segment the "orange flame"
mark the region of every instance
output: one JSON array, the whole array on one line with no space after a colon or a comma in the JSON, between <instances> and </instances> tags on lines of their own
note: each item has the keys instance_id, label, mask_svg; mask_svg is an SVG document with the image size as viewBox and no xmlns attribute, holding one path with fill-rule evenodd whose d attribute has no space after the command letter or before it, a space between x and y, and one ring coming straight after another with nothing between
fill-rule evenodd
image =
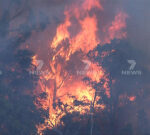
<instances>
[{"instance_id":1,"label":"orange flame","mask_svg":"<svg viewBox=\"0 0 150 135\"><path fill-rule=\"evenodd\" d=\"M68 29L68 28L71 24L71 23L69 19L69 15L68 17L66 12L66 19L64 24L62 24L57 28L56 35L53 40L53 41L51 45L52 48L56 48L61 42L67 38L71 37L70 36L70 35L67 29Z\"/></svg>"},{"instance_id":2,"label":"orange flame","mask_svg":"<svg viewBox=\"0 0 150 135\"><path fill-rule=\"evenodd\" d=\"M77 110L81 114L90 113L90 109L91 105L95 100L94 108L97 110L105 108L105 105L101 105L97 103L101 96L96 96L96 90L87 84L83 82L83 77L87 77L93 81L99 83L103 78L104 82L103 87L107 96L110 97L109 86L109 81L105 74L105 70L97 63L90 63L86 69L85 65L82 61L84 58L88 59L86 55L89 51L94 49L99 43L102 43L102 39L96 35L99 30L98 25L98 20L96 14L91 16L89 12L91 10L94 8L98 8L100 11L104 9L103 8L98 0L85 0L79 7L79 3L77 3L72 6L64 12L66 18L64 22L58 26L56 30L56 34L50 44L50 48L54 55L50 58L49 65L49 74L40 76L38 87L35 91L35 95L39 95L44 92L47 94L47 97L43 99L41 97L37 97L37 101L40 102L40 105L36 103L37 107L42 108L45 110L49 110L49 118L45 118L45 123L37 126L39 134L43 134L40 132L46 128L52 128L60 124L60 120L67 112L71 113ZM121 32L126 26L125 22L127 15L121 11L116 17L112 23L103 29L107 33L105 38L103 40L104 43L110 43L112 39L116 38L120 39L126 37L126 32ZM71 21L71 17L76 18L79 24L81 29L76 35L72 35L72 33L68 29L72 27L75 27ZM77 55L77 52L79 52L83 55L77 57L80 57L78 62L72 62L72 57ZM33 64L37 64L34 62L37 56L33 56ZM77 74L76 70L80 70L81 74ZM78 67L74 66L79 62L80 63ZM69 61L73 63L68 65ZM98 55L98 51L97 53L94 55ZM80 14L81 10L83 12ZM67 70L70 69L70 72Z\"/></svg>"},{"instance_id":3,"label":"orange flame","mask_svg":"<svg viewBox=\"0 0 150 135\"><path fill-rule=\"evenodd\" d=\"M129 100L132 102L135 101L136 97L135 96L131 96L130 98L129 96Z\"/></svg>"}]
</instances>

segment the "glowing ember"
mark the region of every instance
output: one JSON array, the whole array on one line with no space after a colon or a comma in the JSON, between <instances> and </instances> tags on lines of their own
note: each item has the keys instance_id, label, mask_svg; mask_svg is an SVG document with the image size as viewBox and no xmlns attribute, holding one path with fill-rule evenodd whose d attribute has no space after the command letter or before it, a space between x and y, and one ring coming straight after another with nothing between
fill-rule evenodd
<instances>
[{"instance_id":1,"label":"glowing ember","mask_svg":"<svg viewBox=\"0 0 150 135\"><path fill-rule=\"evenodd\" d=\"M137 98L135 96L131 96L130 98L129 96L129 99L131 102L135 100Z\"/></svg>"}]
</instances>

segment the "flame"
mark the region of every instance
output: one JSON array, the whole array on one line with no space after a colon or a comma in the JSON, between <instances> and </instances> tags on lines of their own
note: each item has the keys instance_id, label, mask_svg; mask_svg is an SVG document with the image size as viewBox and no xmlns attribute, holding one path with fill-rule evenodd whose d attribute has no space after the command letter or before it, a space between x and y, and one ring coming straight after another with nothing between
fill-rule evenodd
<instances>
[{"instance_id":1,"label":"flame","mask_svg":"<svg viewBox=\"0 0 150 135\"><path fill-rule=\"evenodd\" d=\"M90 50L94 49L99 42L99 41L96 36L97 26L97 21L95 16L91 17L89 16L88 15L85 19L80 21L80 24L82 28L80 29L82 29L80 33L74 38L71 41L72 48L71 49L73 54L76 50L82 49L81 50L86 53L90 51L88 50ZM84 38L87 37L89 38Z\"/></svg>"},{"instance_id":2,"label":"flame","mask_svg":"<svg viewBox=\"0 0 150 135\"><path fill-rule=\"evenodd\" d=\"M104 69L98 63L92 62L88 66L88 68L85 68L86 64L82 62L85 58L90 61L87 57L87 53L95 48L99 44L110 43L112 39L116 38L120 39L126 37L126 32L121 32L126 26L125 19L126 21L127 15L122 12L116 15L114 19L108 26L104 27L104 32L107 33L105 38L103 40L96 34L99 30L98 25L98 20L96 14L90 15L90 11L94 8L100 9L100 11L104 10L102 6L98 0L81 0L80 2L78 1L69 7L67 7L64 13L65 17L64 22L58 26L56 30L56 34L53 39L49 46L52 52L53 52L53 56L49 58L49 73L45 75L41 75L40 78L37 89L35 91L35 95L40 95L44 92L47 96L44 98L37 96L37 102L35 102L36 106L45 110L49 110L49 117L45 119L45 124L37 125L38 133L42 135L42 131L46 128L52 128L63 123L60 122L60 119L67 113L65 112L71 113L75 111L79 112L81 114L90 113L91 109L91 105L94 101L94 109L96 110L105 109L105 105L101 104L98 104L98 100L102 97L96 95L96 90L91 86L85 82L83 82L83 77L88 77L91 81L99 83L102 79L104 82L103 87L107 96L110 97L109 86L109 79L108 79ZM74 35L69 31L69 28L76 28L70 19L73 17L76 19L80 27L79 32ZM72 61L73 56L80 57L78 62ZM37 56L33 56L33 64L36 65ZM77 52L80 52L81 55L77 56ZM79 61L80 62L79 66L75 66ZM104 52L103 57L108 53ZM97 57L98 52L94 53ZM73 63L68 65L69 61ZM73 68L76 71L72 71ZM79 71L77 74L77 69Z\"/></svg>"},{"instance_id":3,"label":"flame","mask_svg":"<svg viewBox=\"0 0 150 135\"><path fill-rule=\"evenodd\" d=\"M101 79L104 78L104 71L102 67L98 66L98 64L94 63L92 63L89 68L87 72L87 76L90 78L91 78L92 81L100 82Z\"/></svg>"},{"instance_id":4,"label":"flame","mask_svg":"<svg viewBox=\"0 0 150 135\"><path fill-rule=\"evenodd\" d=\"M52 48L56 48L61 42L67 38L71 37L70 36L69 31L68 33L68 28L71 24L70 20L69 19L69 15L68 17L66 12L66 19L64 24L60 24L60 26L58 26L56 33L56 35L53 40L51 46Z\"/></svg>"},{"instance_id":5,"label":"flame","mask_svg":"<svg viewBox=\"0 0 150 135\"><path fill-rule=\"evenodd\" d=\"M116 16L114 21L113 21L111 26L109 27L109 31L110 39L114 39L114 37L119 38L117 39L121 39L127 36L125 35L128 33L124 32L119 32L120 30L126 28L126 23L125 22L127 21L125 21L127 17L127 15L126 14L121 12L122 13L120 13L117 15Z\"/></svg>"},{"instance_id":6,"label":"flame","mask_svg":"<svg viewBox=\"0 0 150 135\"><path fill-rule=\"evenodd\" d=\"M135 101L136 97L137 96L130 96L132 97L128 97L131 102Z\"/></svg>"},{"instance_id":7,"label":"flame","mask_svg":"<svg viewBox=\"0 0 150 135\"><path fill-rule=\"evenodd\" d=\"M108 33L105 39L104 43L110 43L111 41L112 40L116 38L117 39L119 39L126 38L127 34L125 31L122 30L126 28L126 21L127 17L128 17L126 13L122 12L119 13L115 16L115 17L114 21L108 26L104 28L104 32L107 32Z\"/></svg>"},{"instance_id":8,"label":"flame","mask_svg":"<svg viewBox=\"0 0 150 135\"><path fill-rule=\"evenodd\" d=\"M32 64L36 66L38 66L37 59L37 55L35 55L31 58L32 60Z\"/></svg>"}]
</instances>

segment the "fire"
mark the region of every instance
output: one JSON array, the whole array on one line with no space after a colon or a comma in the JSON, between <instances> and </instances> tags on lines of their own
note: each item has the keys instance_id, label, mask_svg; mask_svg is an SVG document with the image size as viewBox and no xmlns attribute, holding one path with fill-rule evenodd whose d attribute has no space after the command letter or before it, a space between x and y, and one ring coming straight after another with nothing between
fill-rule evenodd
<instances>
[{"instance_id":1,"label":"fire","mask_svg":"<svg viewBox=\"0 0 150 135\"><path fill-rule=\"evenodd\" d=\"M86 53L90 51L88 50L90 50L94 49L99 42L99 41L96 36L97 28L97 21L95 16L91 17L87 16L85 19L80 21L80 24L82 28L80 29L82 29L80 33L74 38L71 41L72 49L73 53L72 51L73 54L76 50L82 49L81 50ZM89 38L84 38L87 37Z\"/></svg>"},{"instance_id":2,"label":"fire","mask_svg":"<svg viewBox=\"0 0 150 135\"><path fill-rule=\"evenodd\" d=\"M126 14L121 12L122 13L120 13L116 16L114 21L113 21L111 26L109 28L109 32L110 38L111 40L115 38L115 37L119 39L121 39L125 37L126 37L126 32L122 32L119 30L126 28L126 24L125 21L127 17L127 15Z\"/></svg>"},{"instance_id":3,"label":"fire","mask_svg":"<svg viewBox=\"0 0 150 135\"><path fill-rule=\"evenodd\" d=\"M37 55L34 55L32 58L32 64L36 66L38 65L37 62Z\"/></svg>"},{"instance_id":4,"label":"fire","mask_svg":"<svg viewBox=\"0 0 150 135\"><path fill-rule=\"evenodd\" d=\"M91 62L88 66L88 68L85 68L86 64L82 62L85 58L89 61L87 54L90 50L92 50L99 44L109 43L112 39L116 38L120 39L125 37L126 33L121 31L126 27L125 19L126 21L126 14L122 12L116 15L115 19L108 26L104 27L104 31L107 33L105 38L103 40L98 36L97 32L99 31L98 24L98 19L96 15L97 14L91 15L89 11L96 7L100 11L104 10L101 4L98 0L81 0L81 6L79 0L70 8L67 7L64 13L65 17L66 17L63 23L59 25L56 29L56 34L53 39L49 46L52 52L53 52L53 56L49 58L49 73L45 75L41 75L40 78L37 89L35 91L35 95L40 95L44 92L47 96L44 98L37 96L37 100L39 104L35 103L37 107L49 111L49 118L45 118L45 123L37 126L39 134L42 134L42 130L46 128L51 128L64 123L60 123L60 119L67 113L65 112L71 113L75 111L79 112L81 114L90 113L91 104L94 103L95 110L105 109L105 105L101 105L97 103L101 97L96 95L97 91L91 86L85 82L83 82L83 77L88 77L91 81L99 83L102 79L104 82L103 87L108 97L110 97L109 86L109 80L105 74L105 70L97 63ZM69 31L69 28L76 28L71 20L72 17L76 19L80 28L79 32L74 35ZM36 62L37 56L33 56L33 64L37 66ZM77 57L80 61L74 61ZM73 64L67 64L71 62ZM75 66L78 64L79 62L79 66ZM98 55L98 52L95 53ZM77 70L79 71L77 74Z\"/></svg>"},{"instance_id":5,"label":"fire","mask_svg":"<svg viewBox=\"0 0 150 135\"><path fill-rule=\"evenodd\" d=\"M104 69L103 71L102 67L98 66L98 64L93 64L93 62L90 66L88 72L87 70L87 75L90 79L91 78L92 81L100 82L101 78L105 77L104 76Z\"/></svg>"},{"instance_id":6,"label":"fire","mask_svg":"<svg viewBox=\"0 0 150 135\"><path fill-rule=\"evenodd\" d=\"M131 96L130 98L129 96L129 100L132 102L135 101L136 97L135 96Z\"/></svg>"},{"instance_id":7,"label":"fire","mask_svg":"<svg viewBox=\"0 0 150 135\"><path fill-rule=\"evenodd\" d=\"M108 26L104 28L104 32L107 32L108 33L104 42L105 43L110 43L111 41L112 40L116 38L119 39L126 38L127 34L125 31L121 31L126 28L126 21L127 17L128 17L126 13L121 12L119 13L115 16L115 17L114 21Z\"/></svg>"},{"instance_id":8,"label":"fire","mask_svg":"<svg viewBox=\"0 0 150 135\"><path fill-rule=\"evenodd\" d=\"M70 20L69 22L69 17L68 17L66 12L66 17L67 15L66 19L64 24L62 24L57 28L56 35L51 45L52 48L56 48L61 42L67 38L69 38L70 35L67 29L71 24Z\"/></svg>"}]
</instances>

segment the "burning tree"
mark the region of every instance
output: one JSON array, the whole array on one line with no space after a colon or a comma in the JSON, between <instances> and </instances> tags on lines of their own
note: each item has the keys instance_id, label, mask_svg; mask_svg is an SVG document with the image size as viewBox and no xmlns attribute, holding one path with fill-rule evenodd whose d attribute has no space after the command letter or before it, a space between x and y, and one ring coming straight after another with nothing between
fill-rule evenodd
<instances>
[{"instance_id":1,"label":"burning tree","mask_svg":"<svg viewBox=\"0 0 150 135\"><path fill-rule=\"evenodd\" d=\"M96 9L100 12L102 12L103 8L101 4L96 0L92 1L90 0L81 2L81 8L76 8L79 4L77 1L74 6L67 7L64 13L65 17L64 22L57 27L55 35L50 44L49 47L50 54L47 61L48 61L47 67L49 72L46 74L42 74L39 81L38 86L35 91L35 95L37 96L37 100L36 104L38 108L42 108L48 111L48 115L45 119L45 123L41 125L38 125L39 134L43 134L40 132L46 128L57 129L65 123L60 119L64 118L68 114L75 112L77 112L81 115L90 114L91 120L93 119L93 115L94 111L103 110L106 105L98 103L102 97L100 94L102 90L104 95L108 98L110 98L109 83L110 79L107 73L100 63L93 60L88 56L89 51L94 50L99 43L102 45L112 42L110 41L115 38L121 39L126 37L126 32L123 30L126 26L125 20L126 22L127 15L122 11L117 14L112 22L107 24L104 28L105 34L103 38L97 37L98 27L98 20L97 16L94 12L91 14L92 9ZM33 63L37 63L38 57L33 57ZM77 27L78 31L75 35L71 30L68 29L72 29L74 32ZM75 19L80 29L73 24ZM97 56L99 52L95 52L94 55ZM93 133L93 128L91 128L90 132ZM109 53L114 52L111 49ZM43 94L47 96L42 97ZM82 11L82 14L79 13Z\"/></svg>"},{"instance_id":2,"label":"burning tree","mask_svg":"<svg viewBox=\"0 0 150 135\"><path fill-rule=\"evenodd\" d=\"M72 1L63 8L64 12L62 16L63 20L48 15L46 10L42 13L41 7L35 8L33 2L30 7L29 1L14 0L8 7L12 6L12 12L5 10L0 15L0 41L2 44L0 51L0 63L2 72L0 86L1 90L0 93L2 108L0 115L2 119L0 134L36 134L36 127L38 134L67 135L135 135L139 133L142 135L149 134L149 122L147 116L148 111L141 107L137 107L138 105L146 102L137 99L148 98L149 92L145 93L142 87L149 89L148 83L149 77L149 72L147 71L147 78L142 78L145 82L140 85L141 78L134 76L129 77L121 75L121 70L128 69L128 65L126 61L134 57L134 59L139 57L135 53L129 44L122 40L127 37L126 26L126 20L128 16L124 11L119 10L109 17L108 12L104 7L105 2L98 0L84 0ZM35 34L52 36L47 41L38 39L35 41ZM17 21L15 20L18 16L22 16L26 16ZM42 65L38 66L39 62L44 62L44 66ZM40 124L42 115L44 122ZM52 26L56 26L56 31L53 30ZM8 117L7 122L5 116L5 112ZM55 8L49 11L55 12ZM31 48L35 53L29 51ZM36 45L40 40L40 45ZM35 48L31 45L36 44ZM48 48L45 42L48 42ZM54 0L49 2L55 3ZM50 28L50 32L46 31ZM12 111L11 115L8 111ZM54 24L58 21L60 23ZM131 52L132 55L127 54ZM45 113L41 112L42 109ZM15 123L13 126L12 121Z\"/></svg>"}]
</instances>

